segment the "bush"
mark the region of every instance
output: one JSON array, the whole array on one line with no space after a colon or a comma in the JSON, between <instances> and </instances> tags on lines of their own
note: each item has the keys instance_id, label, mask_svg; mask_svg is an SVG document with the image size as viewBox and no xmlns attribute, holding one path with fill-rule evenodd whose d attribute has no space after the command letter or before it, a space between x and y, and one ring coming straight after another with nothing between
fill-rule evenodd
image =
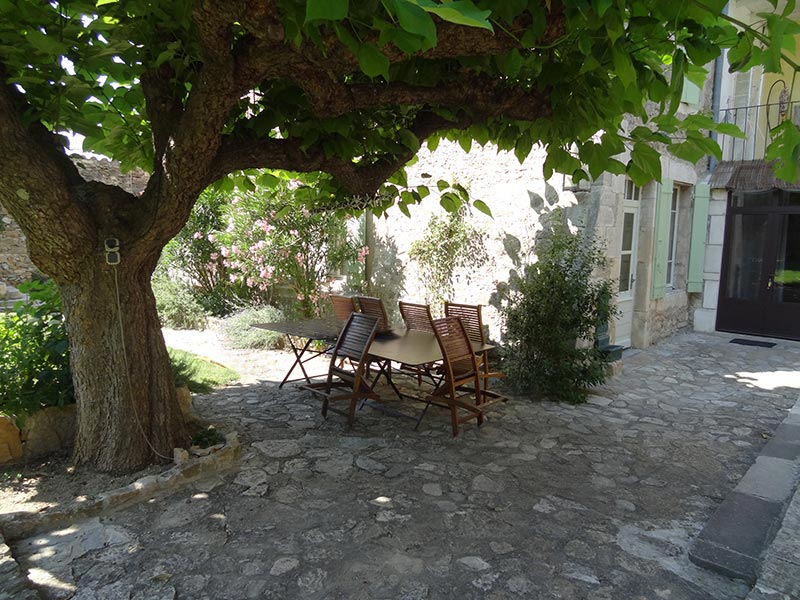
<instances>
[{"instance_id":1,"label":"bush","mask_svg":"<svg viewBox=\"0 0 800 600\"><path fill-rule=\"evenodd\" d=\"M60 296L54 283L36 281L20 285L20 290L29 296L28 300L17 302L12 312L0 315L0 412L20 419L47 406L61 406L75 402L69 359L69 349L65 321L63 316Z\"/></svg>"},{"instance_id":2,"label":"bush","mask_svg":"<svg viewBox=\"0 0 800 600\"><path fill-rule=\"evenodd\" d=\"M409 252L409 258L417 263L420 271L420 279L424 287L426 301L433 306L435 312L446 301L452 299L454 292L454 282L459 271L463 272L469 282L469 273L487 262L488 257L483 241L483 233L474 227L469 220L469 212L466 205L462 205L459 209L444 216L432 216L421 239L412 242Z\"/></svg>"},{"instance_id":3,"label":"bush","mask_svg":"<svg viewBox=\"0 0 800 600\"><path fill-rule=\"evenodd\" d=\"M205 190L195 204L188 221L182 230L167 244L162 253L159 267L168 273L179 273L193 283L188 290L205 311L216 316L228 315L251 296L240 286L236 286L231 283L220 252L220 245L216 238L216 233L225 227L226 222L223 213L229 201L227 196L218 191Z\"/></svg>"},{"instance_id":4,"label":"bush","mask_svg":"<svg viewBox=\"0 0 800 600\"><path fill-rule=\"evenodd\" d=\"M604 355L594 344L596 327L608 322L615 312L609 301L613 290L611 280L591 280L593 269L604 265L605 257L597 243L591 238L571 234L563 224L543 233L536 246L538 262L524 266L522 274L498 289L501 313L504 317L505 367L510 383L518 392L537 392L554 399L577 403L585 400L588 387L602 383L607 376Z\"/></svg>"},{"instance_id":5,"label":"bush","mask_svg":"<svg viewBox=\"0 0 800 600\"><path fill-rule=\"evenodd\" d=\"M152 281L152 285L156 300L156 305L160 321L162 326L178 329L205 329L207 322L207 316L203 308L193 296L187 284L175 281L163 274L157 274Z\"/></svg>"},{"instance_id":6,"label":"bush","mask_svg":"<svg viewBox=\"0 0 800 600\"><path fill-rule=\"evenodd\" d=\"M251 327L251 324L281 321L284 317L283 313L275 307L266 306L264 307L246 309L237 314L226 319L223 326L223 332L232 348L247 349L279 349L284 347L284 340L283 335L279 333Z\"/></svg>"}]
</instances>

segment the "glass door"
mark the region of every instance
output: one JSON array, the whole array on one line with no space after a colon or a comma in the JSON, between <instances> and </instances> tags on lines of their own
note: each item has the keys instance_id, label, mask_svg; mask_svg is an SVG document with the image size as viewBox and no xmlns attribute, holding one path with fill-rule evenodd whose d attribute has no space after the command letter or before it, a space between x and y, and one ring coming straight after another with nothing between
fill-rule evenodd
<instances>
[{"instance_id":1,"label":"glass door","mask_svg":"<svg viewBox=\"0 0 800 600\"><path fill-rule=\"evenodd\" d=\"M734 200L727 216L717 320L717 330L794 339L800 339L800 210L784 203L782 207L774 200L781 192L773 194L749 194L745 197L752 205Z\"/></svg>"}]
</instances>

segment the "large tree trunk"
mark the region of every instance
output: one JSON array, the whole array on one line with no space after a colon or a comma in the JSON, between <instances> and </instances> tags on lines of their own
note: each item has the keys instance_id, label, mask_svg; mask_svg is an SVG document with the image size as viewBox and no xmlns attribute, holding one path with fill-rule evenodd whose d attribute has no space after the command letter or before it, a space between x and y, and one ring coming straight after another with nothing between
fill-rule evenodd
<instances>
[{"instance_id":1,"label":"large tree trunk","mask_svg":"<svg viewBox=\"0 0 800 600\"><path fill-rule=\"evenodd\" d=\"M161 459L170 459L174 447L184 445L187 440L183 420L177 402L171 369L156 310L150 281L154 260L142 260L123 252L121 264L117 267L106 265L102 253L94 266L60 284L70 343L72 371L78 408L78 427L74 460L107 471L131 471Z\"/></svg>"}]
</instances>

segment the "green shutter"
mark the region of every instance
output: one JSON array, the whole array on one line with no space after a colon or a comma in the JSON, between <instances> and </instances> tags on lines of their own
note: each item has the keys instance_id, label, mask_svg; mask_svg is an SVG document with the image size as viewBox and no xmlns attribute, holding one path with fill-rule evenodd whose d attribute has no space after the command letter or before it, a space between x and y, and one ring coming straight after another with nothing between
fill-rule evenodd
<instances>
[{"instance_id":1,"label":"green shutter","mask_svg":"<svg viewBox=\"0 0 800 600\"><path fill-rule=\"evenodd\" d=\"M698 105L700 101L700 88L696 84L685 78L683 88L681 101L690 105Z\"/></svg>"},{"instance_id":2,"label":"green shutter","mask_svg":"<svg viewBox=\"0 0 800 600\"><path fill-rule=\"evenodd\" d=\"M705 184L697 184L695 187L693 209L691 237L687 283L687 291L691 293L698 293L703 291L703 277L707 224L710 196L710 187Z\"/></svg>"},{"instance_id":3,"label":"green shutter","mask_svg":"<svg viewBox=\"0 0 800 600\"><path fill-rule=\"evenodd\" d=\"M651 298L656 299L664 297L666 287L666 269L669 251L669 228L673 186L673 181L669 179L664 179L659 186L658 194L656 199L654 231L653 266L652 289Z\"/></svg>"}]
</instances>

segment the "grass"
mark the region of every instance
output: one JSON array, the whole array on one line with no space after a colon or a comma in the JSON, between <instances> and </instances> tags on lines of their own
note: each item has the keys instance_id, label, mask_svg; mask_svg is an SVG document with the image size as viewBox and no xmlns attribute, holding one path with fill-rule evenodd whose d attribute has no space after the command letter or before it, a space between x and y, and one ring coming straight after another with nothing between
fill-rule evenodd
<instances>
[{"instance_id":1,"label":"grass","mask_svg":"<svg viewBox=\"0 0 800 600\"><path fill-rule=\"evenodd\" d=\"M239 380L239 375L236 371L192 353L172 348L167 348L172 362L176 386L188 386L191 391L197 393L206 393L214 389Z\"/></svg>"}]
</instances>

